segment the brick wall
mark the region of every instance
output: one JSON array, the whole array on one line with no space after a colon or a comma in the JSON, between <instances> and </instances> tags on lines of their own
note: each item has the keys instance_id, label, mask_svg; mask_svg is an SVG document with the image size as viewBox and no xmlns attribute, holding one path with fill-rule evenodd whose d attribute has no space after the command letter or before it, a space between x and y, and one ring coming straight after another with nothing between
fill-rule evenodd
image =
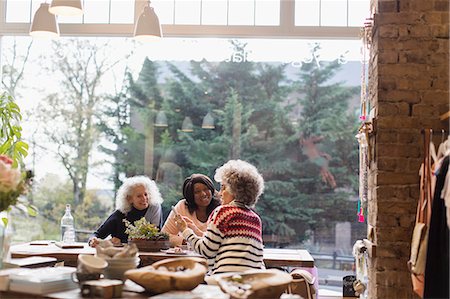
<instances>
[{"instance_id":1,"label":"brick wall","mask_svg":"<svg viewBox=\"0 0 450 299\"><path fill-rule=\"evenodd\" d=\"M370 139L373 149L373 160L371 164L369 182L369 212L368 223L375 228L375 242L377 246L377 257L371 261L369 277L371 284L369 288L369 298L415 298L406 264L409 257L410 243L419 193L419 183L418 170L421 162L423 150L421 128L431 128L435 130L448 129L448 122L439 120L439 116L449 110L449 1L419 0L400 0L394 1L372 0L372 5L375 9L369 69L369 98L371 105L375 110L374 132ZM441 137L436 136L435 142L439 144Z\"/></svg>"}]
</instances>

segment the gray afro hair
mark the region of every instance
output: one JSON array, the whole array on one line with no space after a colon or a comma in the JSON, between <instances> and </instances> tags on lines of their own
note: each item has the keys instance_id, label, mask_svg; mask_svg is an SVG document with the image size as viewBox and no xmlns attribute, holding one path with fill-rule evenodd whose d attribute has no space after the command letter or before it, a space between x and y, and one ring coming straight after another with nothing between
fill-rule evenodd
<instances>
[{"instance_id":1,"label":"gray afro hair","mask_svg":"<svg viewBox=\"0 0 450 299\"><path fill-rule=\"evenodd\" d=\"M214 178L217 182L221 182L227 184L236 201L244 204L249 207L254 207L264 190L264 179L255 166L245 161L239 160L230 160L216 170Z\"/></svg>"},{"instance_id":2,"label":"gray afro hair","mask_svg":"<svg viewBox=\"0 0 450 299\"><path fill-rule=\"evenodd\" d=\"M116 199L116 209L120 211L125 214L129 212L132 208L131 204L127 201L127 197L131 195L134 187L139 186L144 186L147 192L149 201L149 205L157 205L163 202L160 192L155 182L146 176L133 176L125 179L123 183L117 192Z\"/></svg>"}]
</instances>

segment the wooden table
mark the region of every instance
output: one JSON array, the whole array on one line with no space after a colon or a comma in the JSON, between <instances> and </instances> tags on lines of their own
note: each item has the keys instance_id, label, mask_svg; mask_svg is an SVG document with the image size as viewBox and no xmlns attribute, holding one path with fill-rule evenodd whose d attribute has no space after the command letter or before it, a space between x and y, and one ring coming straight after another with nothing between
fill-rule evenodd
<instances>
[{"instance_id":1,"label":"wooden table","mask_svg":"<svg viewBox=\"0 0 450 299\"><path fill-rule=\"evenodd\" d=\"M53 257L64 262L65 266L77 266L77 259L79 254L95 254L95 249L90 247L85 243L78 243L83 244L83 248L66 249L58 248L54 243L49 243L46 245L30 245L30 243L12 245L10 249L13 258L20 258L34 256L42 256ZM307 250L301 249L292 249L266 248L264 251L264 261L267 267L314 267L314 260ZM184 256L200 256L192 251L187 255L177 255L160 252L138 252L143 266L151 264L156 261L169 258Z\"/></svg>"},{"instance_id":2,"label":"wooden table","mask_svg":"<svg viewBox=\"0 0 450 299\"><path fill-rule=\"evenodd\" d=\"M153 296L145 292L143 288L128 280L127 280L124 287L121 298L144 299L153 298L157 299L190 298L215 299L229 299L229 295L222 292L218 286L201 284L191 291L173 291ZM36 295L12 292L0 292L0 298L5 299L30 299L34 298L61 299L79 299L86 298L81 295L80 288L60 292L41 295Z\"/></svg>"}]
</instances>

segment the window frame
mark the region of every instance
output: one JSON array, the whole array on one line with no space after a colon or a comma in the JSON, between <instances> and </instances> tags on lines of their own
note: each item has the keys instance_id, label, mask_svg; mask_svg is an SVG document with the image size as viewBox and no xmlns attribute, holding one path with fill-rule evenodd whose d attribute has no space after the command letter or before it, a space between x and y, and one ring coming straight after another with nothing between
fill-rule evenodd
<instances>
[{"instance_id":1,"label":"window frame","mask_svg":"<svg viewBox=\"0 0 450 299\"><path fill-rule=\"evenodd\" d=\"M207 37L230 38L285 38L308 39L359 39L360 27L309 26L295 26L295 0L280 0L280 25L276 26L241 25L192 25L162 24L162 30L165 37ZM132 37L134 26L133 24L64 24L59 24L61 36L91 36ZM30 23L6 23L6 0L0 0L0 37L3 35L28 35L29 31ZM148 1L136 0L135 9L135 20L140 14L143 7Z\"/></svg>"}]
</instances>

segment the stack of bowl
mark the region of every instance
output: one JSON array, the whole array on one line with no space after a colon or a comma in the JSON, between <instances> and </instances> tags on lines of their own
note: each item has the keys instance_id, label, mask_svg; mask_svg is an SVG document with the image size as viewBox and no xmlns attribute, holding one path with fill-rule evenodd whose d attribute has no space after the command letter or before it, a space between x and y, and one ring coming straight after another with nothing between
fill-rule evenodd
<instances>
[{"instance_id":1,"label":"stack of bowl","mask_svg":"<svg viewBox=\"0 0 450 299\"><path fill-rule=\"evenodd\" d=\"M108 266L105 270L104 273L105 278L114 279L125 280L124 273L126 271L131 269L135 269L139 265L140 259L139 257L128 257L126 258L110 258L105 260L108 262Z\"/></svg>"}]
</instances>

